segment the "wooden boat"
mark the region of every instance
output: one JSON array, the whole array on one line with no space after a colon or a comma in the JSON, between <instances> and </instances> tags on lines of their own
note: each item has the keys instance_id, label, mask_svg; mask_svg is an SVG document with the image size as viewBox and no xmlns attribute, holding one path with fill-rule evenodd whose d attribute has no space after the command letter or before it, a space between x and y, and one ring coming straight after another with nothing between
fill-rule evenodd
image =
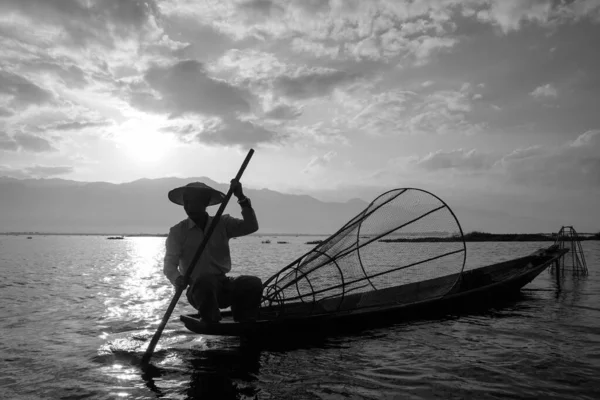
<instances>
[{"instance_id":1,"label":"wooden boat","mask_svg":"<svg viewBox=\"0 0 600 400\"><path fill-rule=\"evenodd\" d=\"M447 312L459 307L505 298L516 293L567 252L556 245L541 249L527 256L475 269L412 283L381 289L374 292L347 294L341 296L326 298L317 302L298 302L287 304L284 313L279 305L261 307L259 320L247 324L234 322L230 312L224 312L222 322L213 324L204 324L197 315L182 315L180 319L188 330L198 334L208 335L268 338L293 335L303 335L323 330L342 328L359 328L375 321L397 321L406 318L421 317L442 311ZM448 291L440 291L439 287L451 287Z\"/></svg>"}]
</instances>

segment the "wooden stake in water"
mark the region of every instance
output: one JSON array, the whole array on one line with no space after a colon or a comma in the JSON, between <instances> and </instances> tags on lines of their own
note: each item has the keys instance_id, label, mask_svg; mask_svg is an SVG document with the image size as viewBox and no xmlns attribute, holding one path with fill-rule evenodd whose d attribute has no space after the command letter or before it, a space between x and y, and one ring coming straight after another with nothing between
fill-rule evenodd
<instances>
[{"instance_id":1,"label":"wooden stake in water","mask_svg":"<svg viewBox=\"0 0 600 400\"><path fill-rule=\"evenodd\" d=\"M196 252L184 276L184 280L187 284L196 264L203 252L232 195L232 191L230 187L216 214L213 218L204 238ZM163 331L179 299L185 288L181 287L177 287L175 294L168 307L166 312L145 353L142 359L142 365L148 364ZM254 152L251 148L246 157L235 178L239 182Z\"/></svg>"}]
</instances>

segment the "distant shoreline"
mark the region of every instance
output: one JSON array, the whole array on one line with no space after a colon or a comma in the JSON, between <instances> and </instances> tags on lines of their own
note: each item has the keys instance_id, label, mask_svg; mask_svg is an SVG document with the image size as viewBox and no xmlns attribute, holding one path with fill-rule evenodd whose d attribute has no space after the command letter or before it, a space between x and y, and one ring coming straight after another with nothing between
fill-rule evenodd
<instances>
[{"instance_id":1,"label":"distant shoreline","mask_svg":"<svg viewBox=\"0 0 600 400\"><path fill-rule=\"evenodd\" d=\"M167 237L168 233L141 233L135 234L113 233L77 233L43 232L0 232L0 236L93 236L108 237L112 236L131 237ZM258 234L253 234L248 236L264 237L283 236L293 237L320 236L326 237L331 235L329 234L318 234L296 233L262 233Z\"/></svg>"},{"instance_id":2,"label":"distant shoreline","mask_svg":"<svg viewBox=\"0 0 600 400\"><path fill-rule=\"evenodd\" d=\"M473 232L464 234L464 242L554 242L557 238L557 233L550 233L524 234L520 233L504 234L498 234L479 232ZM167 237L169 234L149 233L127 234L117 233L72 233L28 232L0 232L0 236L94 236L112 238L116 236L124 238L129 237ZM379 242L392 243L460 242L462 238L454 236L447 237L424 237L408 238L380 239ZM249 236L262 237L329 237L329 234L308 234L276 233L269 234L262 233ZM600 240L600 233L579 233L579 241ZM310 242L310 244L317 244L322 241L319 240Z\"/></svg>"},{"instance_id":3,"label":"distant shoreline","mask_svg":"<svg viewBox=\"0 0 600 400\"><path fill-rule=\"evenodd\" d=\"M460 236L442 237L401 238L393 239L381 239L380 242L390 243L423 242L459 242L464 238L464 242L554 242L559 238L556 233L548 234L539 233L537 234L498 234L479 232L472 232L463 235L462 239ZM600 240L600 233L593 234L585 233L581 233L578 237L579 241Z\"/></svg>"}]
</instances>

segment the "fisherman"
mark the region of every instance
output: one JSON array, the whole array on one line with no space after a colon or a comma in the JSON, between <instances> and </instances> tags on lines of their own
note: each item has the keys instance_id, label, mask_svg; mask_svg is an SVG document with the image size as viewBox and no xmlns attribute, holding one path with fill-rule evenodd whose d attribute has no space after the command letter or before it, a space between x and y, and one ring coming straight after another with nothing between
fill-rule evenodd
<instances>
[{"instance_id":1,"label":"fisherman","mask_svg":"<svg viewBox=\"0 0 600 400\"><path fill-rule=\"evenodd\" d=\"M231 190L241 208L242 219L238 219L226 214L222 215L192 273L186 293L189 303L198 310L201 318L205 323L215 323L221 320L220 309L231 307L234 321L245 322L256 320L262 293L262 282L258 277L245 275L234 278L225 275L231 271L231 261L229 245L229 239L250 234L258 230L258 222L250 200L244 195L241 183L234 179L231 183ZM224 200L225 195L201 182L194 182L170 191L167 198L174 203L183 206L188 218L171 227L167 238L163 272L175 287L187 288L184 276L213 219L206 211L207 207L219 204Z\"/></svg>"}]
</instances>

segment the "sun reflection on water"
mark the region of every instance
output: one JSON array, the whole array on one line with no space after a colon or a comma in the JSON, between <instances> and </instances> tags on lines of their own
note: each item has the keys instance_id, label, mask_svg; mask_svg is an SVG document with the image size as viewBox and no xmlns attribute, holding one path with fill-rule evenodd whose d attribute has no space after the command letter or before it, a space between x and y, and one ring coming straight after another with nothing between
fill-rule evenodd
<instances>
[{"instance_id":1,"label":"sun reflection on water","mask_svg":"<svg viewBox=\"0 0 600 400\"><path fill-rule=\"evenodd\" d=\"M144 321L153 325L160 320L157 316L158 311L164 308L165 303L170 296L172 289L168 284L162 272L162 263L164 255L164 239L151 237L134 237L126 239L125 258L117 261L114 269L119 271L120 281L116 279L111 282L118 287L119 292L118 297L112 297L105 300L106 312L106 319L115 320L135 322Z\"/></svg>"}]
</instances>

